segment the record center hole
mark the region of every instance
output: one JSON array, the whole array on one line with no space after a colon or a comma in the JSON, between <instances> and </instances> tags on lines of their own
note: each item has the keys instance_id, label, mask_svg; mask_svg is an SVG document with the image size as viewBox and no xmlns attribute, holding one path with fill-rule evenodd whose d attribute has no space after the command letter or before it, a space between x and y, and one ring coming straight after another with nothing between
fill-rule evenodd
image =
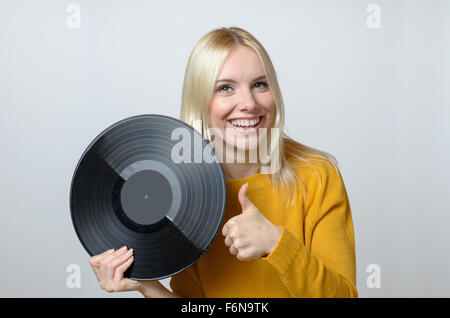
<instances>
[{"instance_id":1,"label":"record center hole","mask_svg":"<svg viewBox=\"0 0 450 318\"><path fill-rule=\"evenodd\" d=\"M121 206L126 216L135 223L143 225L148 225L156 223L162 219L168 214L172 201L172 192L171 187L166 177L157 171L149 170L144 170L136 173L128 178L122 186L120 196ZM151 200L149 194L152 195Z\"/></svg>"}]
</instances>

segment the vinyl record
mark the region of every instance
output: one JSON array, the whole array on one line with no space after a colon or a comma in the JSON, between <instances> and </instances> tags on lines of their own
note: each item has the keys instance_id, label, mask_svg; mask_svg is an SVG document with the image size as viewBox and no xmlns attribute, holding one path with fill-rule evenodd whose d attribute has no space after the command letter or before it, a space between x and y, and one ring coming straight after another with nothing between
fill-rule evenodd
<instances>
[{"instance_id":1,"label":"vinyl record","mask_svg":"<svg viewBox=\"0 0 450 318\"><path fill-rule=\"evenodd\" d=\"M96 255L112 248L117 249L123 246L134 249L134 262L123 276L137 280L159 280L173 275L186 269L198 260L207 250L217 235L224 215L226 200L226 185L222 167L215 156L212 148L202 136L190 126L177 119L160 115L139 115L122 120L107 128L88 146L78 163L73 176L70 195L70 205L72 221L78 238L90 256ZM210 154L210 160L201 160L203 154Z\"/></svg>"}]
</instances>

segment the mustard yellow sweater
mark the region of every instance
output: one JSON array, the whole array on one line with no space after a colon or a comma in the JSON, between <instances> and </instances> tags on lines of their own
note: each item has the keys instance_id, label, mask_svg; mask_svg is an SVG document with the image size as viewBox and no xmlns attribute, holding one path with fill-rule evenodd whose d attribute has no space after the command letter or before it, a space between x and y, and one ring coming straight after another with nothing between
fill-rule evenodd
<instances>
[{"instance_id":1,"label":"mustard yellow sweater","mask_svg":"<svg viewBox=\"0 0 450 318\"><path fill-rule=\"evenodd\" d=\"M220 230L214 242L205 254L193 265L184 271L173 276L169 282L173 292L184 297L251 298L288 297L358 297L356 286L355 246L353 225L349 200L341 174L325 160L311 161L320 174L321 188L319 177L315 169L305 163L297 163L295 167L305 186L307 201L303 200L302 187L299 182L295 203L288 208L280 190L274 191L271 183L265 174L258 174L243 178L226 180L227 192L226 211L222 226L232 217L242 212L238 197L238 192L241 186L248 182L248 194L250 199L268 220L282 228L281 238L270 255L251 261L240 261L229 252Z\"/></svg>"}]
</instances>

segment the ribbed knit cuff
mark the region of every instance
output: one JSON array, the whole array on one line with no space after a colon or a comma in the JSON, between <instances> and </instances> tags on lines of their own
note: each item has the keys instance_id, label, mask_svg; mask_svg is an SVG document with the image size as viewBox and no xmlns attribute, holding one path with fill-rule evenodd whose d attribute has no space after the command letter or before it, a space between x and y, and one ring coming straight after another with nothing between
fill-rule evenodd
<instances>
[{"instance_id":1,"label":"ribbed knit cuff","mask_svg":"<svg viewBox=\"0 0 450 318\"><path fill-rule=\"evenodd\" d=\"M268 256L261 258L270 264L282 275L287 271L296 258L301 249L300 243L287 229L283 227L281 236L277 244L272 252Z\"/></svg>"}]
</instances>

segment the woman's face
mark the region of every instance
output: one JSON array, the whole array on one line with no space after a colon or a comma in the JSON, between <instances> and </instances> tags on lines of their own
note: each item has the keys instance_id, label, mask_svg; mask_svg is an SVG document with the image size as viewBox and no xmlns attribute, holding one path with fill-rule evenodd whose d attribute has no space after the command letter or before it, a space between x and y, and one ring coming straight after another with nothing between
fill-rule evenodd
<instances>
[{"instance_id":1,"label":"woman's face","mask_svg":"<svg viewBox=\"0 0 450 318\"><path fill-rule=\"evenodd\" d=\"M266 128L268 134L275 112L275 103L271 91L268 86L263 66L257 54L250 48L243 46L236 46L230 52L216 81L213 96L209 106L209 113L210 127L218 129L224 138L228 146L236 146L241 149L249 150L258 146L257 142L250 142L244 135L251 135L255 136L262 128ZM237 144L233 139L237 137Z\"/></svg>"}]
</instances>

